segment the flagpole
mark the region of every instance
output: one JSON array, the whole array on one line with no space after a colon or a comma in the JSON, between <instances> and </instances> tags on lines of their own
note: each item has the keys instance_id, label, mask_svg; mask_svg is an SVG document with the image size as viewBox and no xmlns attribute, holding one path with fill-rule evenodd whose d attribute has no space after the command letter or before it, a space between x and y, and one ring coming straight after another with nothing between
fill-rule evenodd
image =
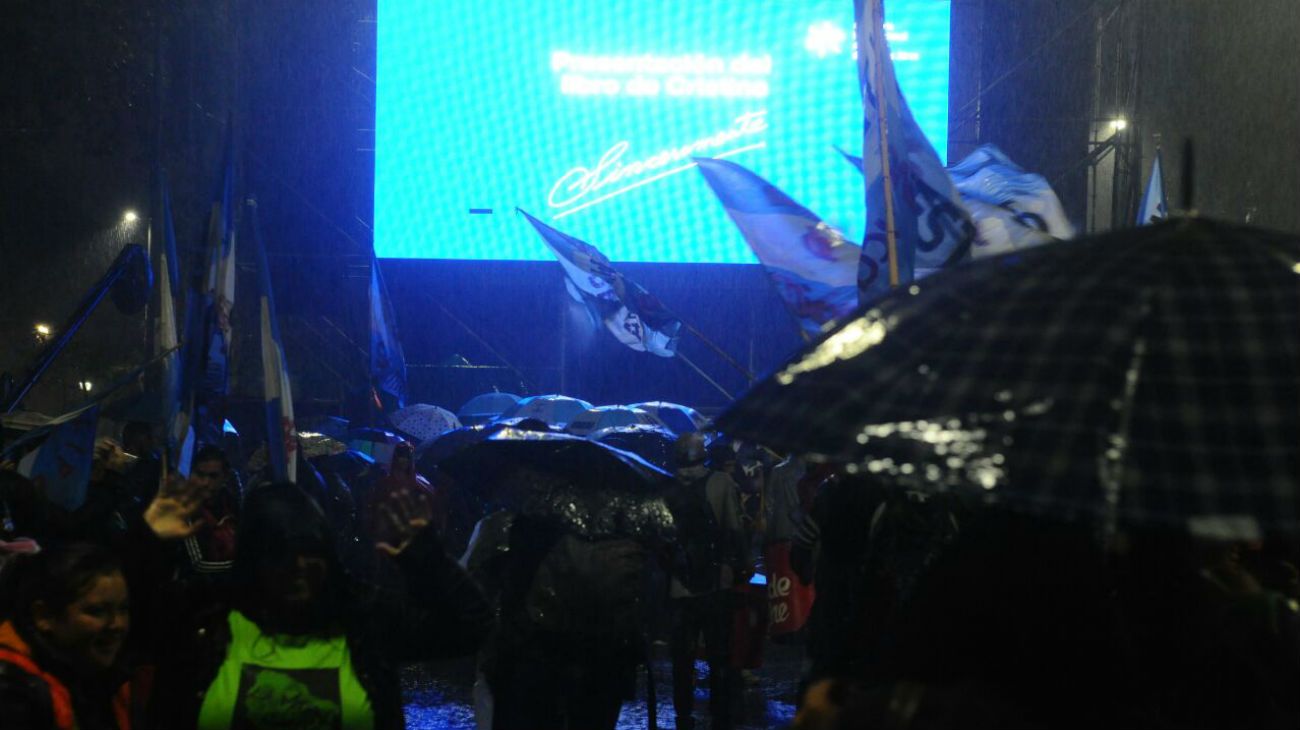
<instances>
[{"instance_id":1,"label":"flagpole","mask_svg":"<svg viewBox=\"0 0 1300 730\"><path fill-rule=\"evenodd\" d=\"M877 103L877 125L879 131L884 189L886 225L886 239L890 288L897 288L900 283L889 148L887 117L885 108L886 100L883 83L883 62L880 56L880 47L876 44L872 44L875 55L875 83ZM875 32L877 15L884 16L879 11L879 0L870 0L872 11L870 21L872 25L870 32ZM881 40L885 41L882 27Z\"/></svg>"},{"instance_id":2,"label":"flagpole","mask_svg":"<svg viewBox=\"0 0 1300 730\"><path fill-rule=\"evenodd\" d=\"M679 317L677 317L687 331L693 335L722 358L730 365L740 373L746 377L749 382L752 382L755 378L752 372L744 367L730 356L715 343L690 324Z\"/></svg>"},{"instance_id":3,"label":"flagpole","mask_svg":"<svg viewBox=\"0 0 1300 730\"><path fill-rule=\"evenodd\" d=\"M709 376L692 361L679 351L675 357L687 365L726 397L730 401L734 401L735 397Z\"/></svg>"}]
</instances>

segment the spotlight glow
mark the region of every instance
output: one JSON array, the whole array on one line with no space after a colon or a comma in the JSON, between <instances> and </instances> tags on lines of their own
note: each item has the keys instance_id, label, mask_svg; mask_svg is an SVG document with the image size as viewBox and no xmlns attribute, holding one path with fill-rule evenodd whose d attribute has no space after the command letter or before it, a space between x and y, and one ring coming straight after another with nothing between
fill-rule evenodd
<instances>
[{"instance_id":1,"label":"spotlight glow","mask_svg":"<svg viewBox=\"0 0 1300 730\"><path fill-rule=\"evenodd\" d=\"M127 224L135 223L139 218L138 214L133 210L127 209L123 216L123 222Z\"/></svg>"}]
</instances>

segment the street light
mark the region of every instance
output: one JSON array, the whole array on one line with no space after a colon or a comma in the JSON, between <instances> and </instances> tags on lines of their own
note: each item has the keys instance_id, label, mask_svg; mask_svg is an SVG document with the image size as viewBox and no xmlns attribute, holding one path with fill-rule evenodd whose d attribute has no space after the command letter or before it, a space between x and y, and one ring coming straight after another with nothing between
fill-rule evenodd
<instances>
[{"instance_id":1,"label":"street light","mask_svg":"<svg viewBox=\"0 0 1300 730\"><path fill-rule=\"evenodd\" d=\"M1112 120L1111 127L1114 132L1123 132L1127 127L1127 120L1123 118L1119 118Z\"/></svg>"},{"instance_id":2,"label":"street light","mask_svg":"<svg viewBox=\"0 0 1300 730\"><path fill-rule=\"evenodd\" d=\"M48 337L52 331L49 325L42 323L37 323L34 327L34 333L41 338Z\"/></svg>"},{"instance_id":3,"label":"street light","mask_svg":"<svg viewBox=\"0 0 1300 730\"><path fill-rule=\"evenodd\" d=\"M90 393L93 388L93 383L90 381L78 381L77 385L79 390L85 393Z\"/></svg>"},{"instance_id":4,"label":"street light","mask_svg":"<svg viewBox=\"0 0 1300 730\"><path fill-rule=\"evenodd\" d=\"M129 209L124 212L123 219L123 223L128 224L134 223L138 220L139 216L134 210Z\"/></svg>"}]
</instances>

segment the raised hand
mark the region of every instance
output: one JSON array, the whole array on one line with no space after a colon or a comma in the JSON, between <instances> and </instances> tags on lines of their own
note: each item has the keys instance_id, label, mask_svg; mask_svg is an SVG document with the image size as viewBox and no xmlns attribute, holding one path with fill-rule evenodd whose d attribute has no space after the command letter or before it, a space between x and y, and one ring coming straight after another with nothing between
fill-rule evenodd
<instances>
[{"instance_id":1,"label":"raised hand","mask_svg":"<svg viewBox=\"0 0 1300 730\"><path fill-rule=\"evenodd\" d=\"M422 490L401 489L392 493L380 503L378 509L389 540L376 542L376 549L392 557L400 555L411 543L417 534L429 525L432 519L432 503L428 494Z\"/></svg>"},{"instance_id":2,"label":"raised hand","mask_svg":"<svg viewBox=\"0 0 1300 730\"><path fill-rule=\"evenodd\" d=\"M202 520L194 519L199 510L215 489L173 474L166 476L158 492L144 513L144 519L153 532L162 540L174 540L186 538L196 533L202 527Z\"/></svg>"}]
</instances>

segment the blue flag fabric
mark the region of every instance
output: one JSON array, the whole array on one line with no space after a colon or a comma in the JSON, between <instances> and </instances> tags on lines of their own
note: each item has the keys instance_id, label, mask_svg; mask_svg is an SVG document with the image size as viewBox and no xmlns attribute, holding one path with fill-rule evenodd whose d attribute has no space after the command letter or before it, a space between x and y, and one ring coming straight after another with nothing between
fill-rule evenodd
<instances>
[{"instance_id":1,"label":"blue flag fabric","mask_svg":"<svg viewBox=\"0 0 1300 730\"><path fill-rule=\"evenodd\" d=\"M39 440L39 445L19 460L17 472L31 480L49 501L71 512L84 504L91 473L99 408L96 403L63 416L29 434L10 448L16 450Z\"/></svg>"},{"instance_id":2,"label":"blue flag fabric","mask_svg":"<svg viewBox=\"0 0 1300 730\"><path fill-rule=\"evenodd\" d=\"M762 264L778 293L805 333L817 336L826 324L854 312L858 303L857 276L861 247L847 241L841 233L767 181L741 166L730 161L696 158L698 167L722 205Z\"/></svg>"},{"instance_id":3,"label":"blue flag fabric","mask_svg":"<svg viewBox=\"0 0 1300 730\"><path fill-rule=\"evenodd\" d=\"M861 173L864 173L864 165L862 157L857 156L852 154L836 145L834 148L852 165Z\"/></svg>"},{"instance_id":4,"label":"blue flag fabric","mask_svg":"<svg viewBox=\"0 0 1300 730\"><path fill-rule=\"evenodd\" d=\"M372 253L371 281L369 294L370 324L370 371L373 387L379 392L388 394L399 409L404 405L407 381L406 368L403 351L395 330L395 320L377 260Z\"/></svg>"},{"instance_id":5,"label":"blue flag fabric","mask_svg":"<svg viewBox=\"0 0 1300 730\"><path fill-rule=\"evenodd\" d=\"M1070 238L1075 233L1056 194L1042 176L1025 171L994 145L983 145L949 170L963 205L976 225L977 235L972 257L980 258Z\"/></svg>"},{"instance_id":6,"label":"blue flag fabric","mask_svg":"<svg viewBox=\"0 0 1300 730\"><path fill-rule=\"evenodd\" d=\"M665 357L673 357L676 353L681 322L667 310L659 300L638 284L621 275L603 254L590 244L551 227L523 211L519 210L540 235L546 245L558 259L566 275L566 288L575 299L587 305L595 318L604 323L608 331L629 348Z\"/></svg>"},{"instance_id":7,"label":"blue flag fabric","mask_svg":"<svg viewBox=\"0 0 1300 730\"><path fill-rule=\"evenodd\" d=\"M983 145L965 159L947 169L960 196L962 205L976 227L976 237L970 257L980 258L1073 237L1075 233L1056 194L1042 176L1025 171L996 146ZM862 159L835 147L861 173L863 169Z\"/></svg>"},{"instance_id":8,"label":"blue flag fabric","mask_svg":"<svg viewBox=\"0 0 1300 730\"><path fill-rule=\"evenodd\" d=\"M867 228L859 268L859 300L866 304L890 290L888 242L891 226L895 243L899 285L912 281L917 269L935 270L969 258L976 233L974 224L960 204L960 198L939 157L916 122L899 88L885 37L882 0L857 0L858 69L864 105L864 144L863 164L866 181Z\"/></svg>"},{"instance_id":9,"label":"blue flag fabric","mask_svg":"<svg viewBox=\"0 0 1300 730\"><path fill-rule=\"evenodd\" d=\"M233 134L228 126L220 183L211 208L207 230L205 267L197 291L193 291L187 304L185 351L185 366L182 373L180 412L185 415L186 442L220 443L222 412L229 382L229 346L232 341L231 314L234 302L236 267L234 168ZM184 475L187 464L180 462L177 467Z\"/></svg>"},{"instance_id":10,"label":"blue flag fabric","mask_svg":"<svg viewBox=\"0 0 1300 730\"><path fill-rule=\"evenodd\" d=\"M162 411L166 446L173 451L184 441L190 413L182 411L181 392L184 361L183 354L177 350L180 343L179 323L174 299L180 290L178 255L168 186L164 175L160 172L161 226L163 244L160 254L160 269L162 274L159 278L160 302L156 336L157 354L163 356L162 369Z\"/></svg>"},{"instance_id":11,"label":"blue flag fabric","mask_svg":"<svg viewBox=\"0 0 1300 730\"><path fill-rule=\"evenodd\" d=\"M1163 174L1162 157L1161 150L1157 150L1147 188L1144 194L1138 214L1137 225L1146 225L1165 220L1168 216L1168 206Z\"/></svg>"},{"instance_id":12,"label":"blue flag fabric","mask_svg":"<svg viewBox=\"0 0 1300 730\"><path fill-rule=\"evenodd\" d=\"M298 442L293 409L291 388L279 330L265 245L256 216L256 203L251 200L247 202L252 213L254 240L259 269L259 310L264 402L266 417L266 432L269 462L275 479L296 482L296 454Z\"/></svg>"}]
</instances>

